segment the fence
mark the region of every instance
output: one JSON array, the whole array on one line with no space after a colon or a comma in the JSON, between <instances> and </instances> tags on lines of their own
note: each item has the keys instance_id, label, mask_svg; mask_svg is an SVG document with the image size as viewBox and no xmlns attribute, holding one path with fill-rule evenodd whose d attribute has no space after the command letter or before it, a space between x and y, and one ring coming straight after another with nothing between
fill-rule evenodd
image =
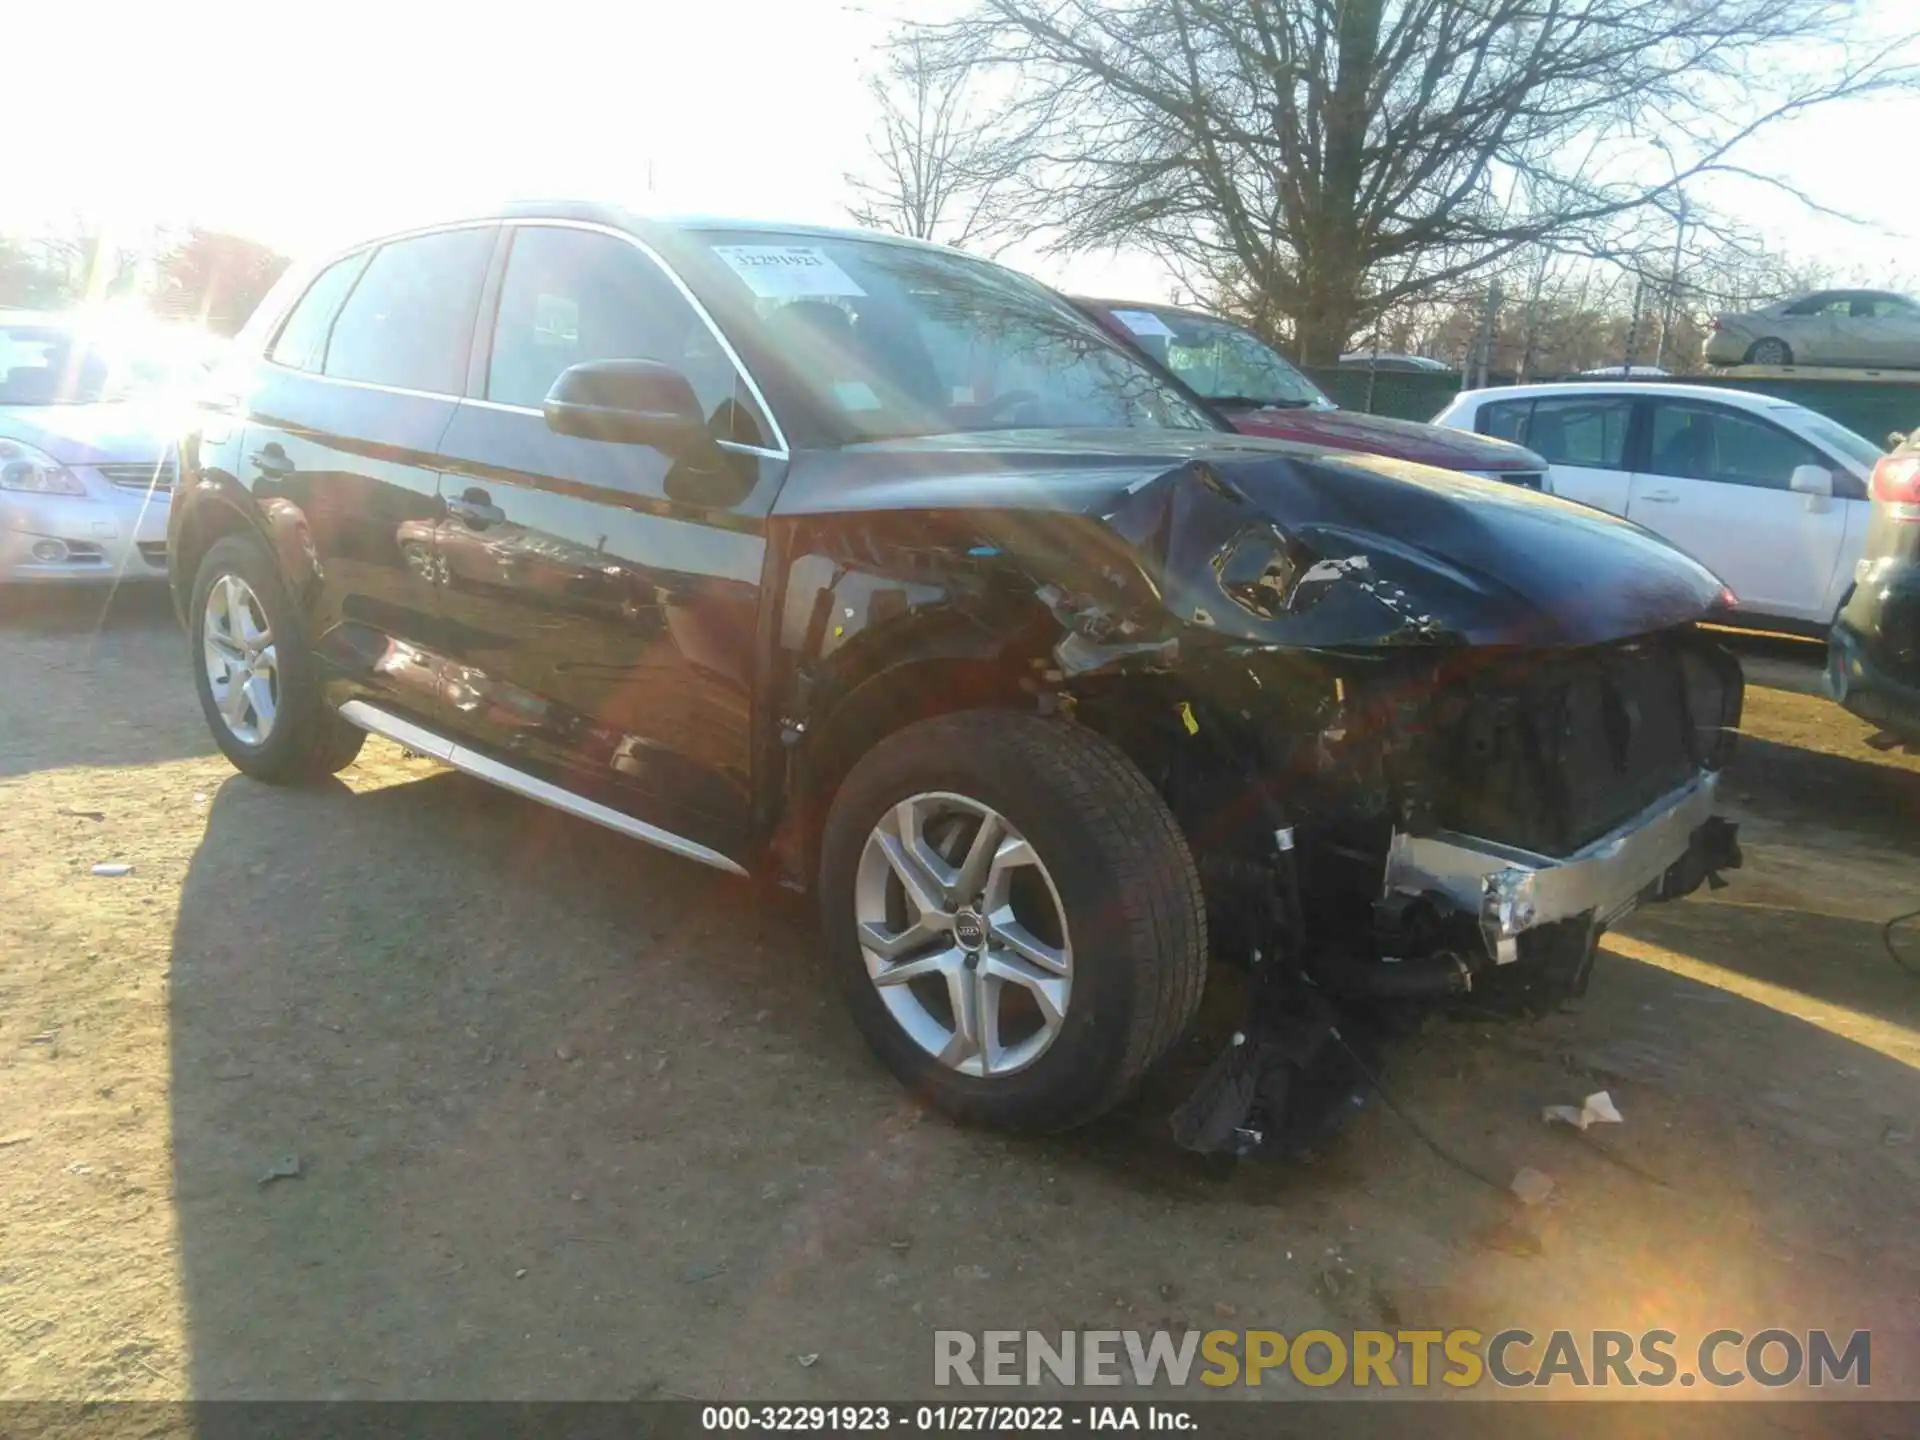
<instances>
[{"instance_id":1,"label":"fence","mask_svg":"<svg viewBox=\"0 0 1920 1440\"><path fill-rule=\"evenodd\" d=\"M1674 383L1746 390L1796 402L1843 425L1875 443L1884 443L1889 432L1920 428L1920 372L1911 381L1811 378L1803 371L1793 375L1676 377ZM1460 374L1380 371L1370 376L1364 369L1313 368L1305 373L1342 407L1399 418L1428 421L1452 400L1462 387Z\"/></svg>"}]
</instances>

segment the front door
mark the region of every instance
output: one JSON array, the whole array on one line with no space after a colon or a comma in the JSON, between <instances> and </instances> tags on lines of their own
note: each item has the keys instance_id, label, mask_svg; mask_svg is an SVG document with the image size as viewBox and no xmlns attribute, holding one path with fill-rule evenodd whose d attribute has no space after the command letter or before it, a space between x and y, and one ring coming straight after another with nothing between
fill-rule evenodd
<instances>
[{"instance_id":1,"label":"front door","mask_svg":"<svg viewBox=\"0 0 1920 1440\"><path fill-rule=\"evenodd\" d=\"M1794 468L1810 464L1834 472L1834 463L1797 437L1760 417L1704 402L1656 400L1652 405L1644 470L1634 475L1628 517L1690 553L1732 588L1742 608L1766 615L1826 623L1833 618L1827 598L1845 546L1848 503L1845 499L1804 495L1788 488Z\"/></svg>"},{"instance_id":2,"label":"front door","mask_svg":"<svg viewBox=\"0 0 1920 1440\"><path fill-rule=\"evenodd\" d=\"M1626 454L1633 402L1630 397L1597 393L1523 398L1490 403L1481 409L1479 431L1530 447L1551 463L1546 485L1552 494L1617 515L1628 513L1630 476Z\"/></svg>"},{"instance_id":3,"label":"front door","mask_svg":"<svg viewBox=\"0 0 1920 1440\"><path fill-rule=\"evenodd\" d=\"M352 693L370 694L429 723L445 702L424 659L435 647L436 596L431 557L438 502L438 446L452 419L464 380L476 309L498 227L487 225L412 236L343 259L321 273L293 309L259 369L238 456L239 467L292 574L305 577L301 588L316 648Z\"/></svg>"},{"instance_id":4,"label":"front door","mask_svg":"<svg viewBox=\"0 0 1920 1440\"><path fill-rule=\"evenodd\" d=\"M446 439L437 557L443 614L471 680L474 701L461 715L466 739L505 762L710 848L738 857L749 827L751 703L766 516L785 471L784 450L721 340L650 254L625 237L583 226L528 222L514 227L492 289L490 337ZM675 456L648 445L590 440L549 430L540 407L553 380L569 365L610 358L645 358L670 364L688 379L710 417L711 440Z\"/></svg>"}]
</instances>

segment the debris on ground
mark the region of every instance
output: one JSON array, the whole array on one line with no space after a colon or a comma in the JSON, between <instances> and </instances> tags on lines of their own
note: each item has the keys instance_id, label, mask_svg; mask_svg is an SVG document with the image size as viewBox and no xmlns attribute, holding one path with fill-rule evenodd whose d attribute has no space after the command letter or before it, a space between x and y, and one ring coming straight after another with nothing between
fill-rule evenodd
<instances>
[{"instance_id":1,"label":"debris on ground","mask_svg":"<svg viewBox=\"0 0 1920 1440\"><path fill-rule=\"evenodd\" d=\"M695 1261L682 1269L679 1279L683 1283L698 1283L716 1277L725 1272L726 1266L722 1261Z\"/></svg>"},{"instance_id":2,"label":"debris on ground","mask_svg":"<svg viewBox=\"0 0 1920 1440\"><path fill-rule=\"evenodd\" d=\"M80 818L98 822L103 821L106 817L104 812L74 808L61 808L55 813L74 818Z\"/></svg>"},{"instance_id":3,"label":"debris on ground","mask_svg":"<svg viewBox=\"0 0 1920 1440\"><path fill-rule=\"evenodd\" d=\"M1547 1123L1566 1123L1584 1132L1593 1123L1623 1123L1623 1118L1606 1089L1588 1095L1580 1106L1553 1105L1543 1108L1542 1119Z\"/></svg>"},{"instance_id":4,"label":"debris on ground","mask_svg":"<svg viewBox=\"0 0 1920 1440\"><path fill-rule=\"evenodd\" d=\"M811 1368L816 1365L820 1357L819 1353L798 1354L794 1357L797 1363L803 1368Z\"/></svg>"},{"instance_id":5,"label":"debris on ground","mask_svg":"<svg viewBox=\"0 0 1920 1440\"><path fill-rule=\"evenodd\" d=\"M24 1132L0 1137L0 1148L8 1148L30 1142L34 1138L32 1132Z\"/></svg>"},{"instance_id":6,"label":"debris on ground","mask_svg":"<svg viewBox=\"0 0 1920 1440\"><path fill-rule=\"evenodd\" d=\"M1511 1191L1524 1205L1539 1205L1546 1201L1555 1189L1555 1182L1549 1175L1532 1167L1522 1167L1515 1175L1510 1186Z\"/></svg>"},{"instance_id":7,"label":"debris on ground","mask_svg":"<svg viewBox=\"0 0 1920 1440\"><path fill-rule=\"evenodd\" d=\"M291 1178L299 1178L302 1174L302 1162L298 1154L288 1154L273 1161L259 1179L258 1184L263 1187L277 1180Z\"/></svg>"},{"instance_id":8,"label":"debris on ground","mask_svg":"<svg viewBox=\"0 0 1920 1440\"><path fill-rule=\"evenodd\" d=\"M117 878L132 874L133 866L127 863L111 862L96 863L91 868L91 874L100 877Z\"/></svg>"}]
</instances>

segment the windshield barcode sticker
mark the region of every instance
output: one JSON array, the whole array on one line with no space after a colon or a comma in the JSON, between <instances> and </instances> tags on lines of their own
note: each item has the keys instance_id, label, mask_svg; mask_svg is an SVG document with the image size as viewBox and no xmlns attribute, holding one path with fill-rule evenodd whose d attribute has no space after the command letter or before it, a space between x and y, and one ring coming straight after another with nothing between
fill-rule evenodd
<instances>
[{"instance_id":1,"label":"windshield barcode sticker","mask_svg":"<svg viewBox=\"0 0 1920 1440\"><path fill-rule=\"evenodd\" d=\"M1155 336L1173 338L1176 333L1157 316L1148 311L1115 309L1111 314L1135 336Z\"/></svg>"},{"instance_id":2,"label":"windshield barcode sticker","mask_svg":"<svg viewBox=\"0 0 1920 1440\"><path fill-rule=\"evenodd\" d=\"M713 247L715 254L740 276L758 298L785 299L812 297L862 297L867 293L818 247L770 245L730 245Z\"/></svg>"}]
</instances>

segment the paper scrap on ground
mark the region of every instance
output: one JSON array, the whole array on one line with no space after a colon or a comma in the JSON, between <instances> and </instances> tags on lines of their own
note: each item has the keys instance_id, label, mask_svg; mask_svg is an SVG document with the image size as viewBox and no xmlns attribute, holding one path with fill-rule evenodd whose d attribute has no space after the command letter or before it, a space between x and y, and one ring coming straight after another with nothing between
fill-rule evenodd
<instances>
[{"instance_id":1,"label":"paper scrap on ground","mask_svg":"<svg viewBox=\"0 0 1920 1440\"><path fill-rule=\"evenodd\" d=\"M867 293L838 264L817 247L782 245L730 245L714 247L714 253L738 275L758 298L781 299L830 296L861 297Z\"/></svg>"},{"instance_id":2,"label":"paper scrap on ground","mask_svg":"<svg viewBox=\"0 0 1920 1440\"><path fill-rule=\"evenodd\" d=\"M1555 1187L1553 1179L1545 1173L1531 1167L1522 1167L1516 1174L1511 1184L1512 1193L1527 1205L1540 1205L1551 1195Z\"/></svg>"},{"instance_id":3,"label":"paper scrap on ground","mask_svg":"<svg viewBox=\"0 0 1920 1440\"><path fill-rule=\"evenodd\" d=\"M96 876L115 878L125 876L131 873L133 868L131 864L121 863L99 863L92 867L91 873Z\"/></svg>"},{"instance_id":4,"label":"paper scrap on ground","mask_svg":"<svg viewBox=\"0 0 1920 1440\"><path fill-rule=\"evenodd\" d=\"M1623 1118L1606 1090L1588 1095L1581 1106L1559 1105L1545 1107L1542 1112L1543 1120L1549 1123L1559 1122L1571 1125L1583 1131L1595 1123L1623 1123Z\"/></svg>"}]
</instances>

